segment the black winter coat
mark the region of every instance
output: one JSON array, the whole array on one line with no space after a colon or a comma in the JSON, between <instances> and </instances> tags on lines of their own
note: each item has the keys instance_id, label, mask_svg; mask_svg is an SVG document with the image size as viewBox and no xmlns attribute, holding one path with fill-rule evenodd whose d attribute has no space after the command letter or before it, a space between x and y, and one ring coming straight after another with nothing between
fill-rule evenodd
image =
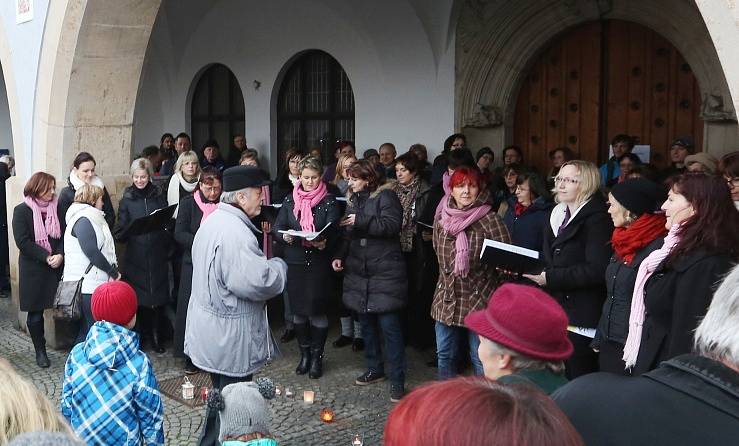
<instances>
[{"instance_id":1,"label":"black winter coat","mask_svg":"<svg viewBox=\"0 0 739 446\"><path fill-rule=\"evenodd\" d=\"M606 293L605 280L605 269L609 262L611 251L610 240L613 229L612 219L608 216L605 201L597 192L590 200L572 219L559 236L554 233L550 225L546 225L542 253L546 266L546 289L562 306L568 315L570 324L580 327L591 328L597 327Z\"/></svg>"},{"instance_id":2,"label":"black winter coat","mask_svg":"<svg viewBox=\"0 0 739 446\"><path fill-rule=\"evenodd\" d=\"M272 229L273 236L278 244L282 245L283 254L282 258L289 264L323 263L330 265L340 232L339 221L341 217L340 207L335 197L329 194L312 209L314 224L316 231L321 231L328 223L332 223L321 235L320 240L324 239L328 242L325 250L320 250L303 246L300 239L295 239L292 244L286 243L283 238L283 234L279 233L280 230L302 230L300 224L294 216L294 201L292 195L287 196L284 200Z\"/></svg>"},{"instance_id":3,"label":"black winter coat","mask_svg":"<svg viewBox=\"0 0 739 446\"><path fill-rule=\"evenodd\" d=\"M345 230L341 246L334 257L344 261L343 301L346 307L359 313L384 313L400 310L405 306L407 298L407 287L405 262L400 249L399 235L402 223L402 208L396 194L392 190L383 187L371 193L365 191L352 195L347 206L346 214L356 214L355 225Z\"/></svg>"},{"instance_id":4,"label":"black winter coat","mask_svg":"<svg viewBox=\"0 0 739 446\"><path fill-rule=\"evenodd\" d=\"M543 241L545 230L549 225L549 217L553 204L545 201L543 198L538 198L530 205L528 209L518 216L515 215L515 205L518 199L514 196L508 199L508 207L503 220L510 233L512 242L515 245L537 251L541 251L543 246Z\"/></svg>"},{"instance_id":5,"label":"black winter coat","mask_svg":"<svg viewBox=\"0 0 739 446\"><path fill-rule=\"evenodd\" d=\"M629 377L606 373L595 373L580 377L555 391L552 397L567 416L588 446L611 445L647 446L660 445L727 445L736 444L739 437L739 373L716 361L703 357L691 355L683 355L661 364L657 369L638 377Z\"/></svg>"},{"instance_id":6,"label":"black winter coat","mask_svg":"<svg viewBox=\"0 0 739 446\"><path fill-rule=\"evenodd\" d=\"M645 316L638 358L631 372L636 375L644 373L657 367L660 362L692 351L694 331L705 314L720 281L733 265L729 256L698 251L690 255L686 255L676 259L669 266L664 261L647 280L644 289Z\"/></svg>"},{"instance_id":7,"label":"black winter coat","mask_svg":"<svg viewBox=\"0 0 739 446\"><path fill-rule=\"evenodd\" d=\"M617 255L613 255L605 271L607 294L596 335L592 344L593 348L598 348L603 341L615 342L623 346L628 335L630 311L635 282L639 267L643 260L655 250L660 248L664 241L664 237L659 237L636 253L630 265L628 264Z\"/></svg>"},{"instance_id":8,"label":"black winter coat","mask_svg":"<svg viewBox=\"0 0 739 446\"><path fill-rule=\"evenodd\" d=\"M12 223L15 242L19 250L19 298L21 311L41 311L52 307L54 297L63 269L63 265L56 269L49 267L45 260L50 255L63 254L63 247L61 239L48 238L52 249L50 254L35 242L33 219L33 213L30 207L23 202L14 208Z\"/></svg>"},{"instance_id":9,"label":"black winter coat","mask_svg":"<svg viewBox=\"0 0 739 446\"><path fill-rule=\"evenodd\" d=\"M68 179L68 186L62 189L58 197L58 203L57 208L62 234L65 232L66 224L65 218L68 209L74 201L75 190L71 183ZM103 211L105 215L105 219L111 231L114 229L116 217L110 196L106 188L104 188L103 203Z\"/></svg>"},{"instance_id":10,"label":"black winter coat","mask_svg":"<svg viewBox=\"0 0 739 446\"><path fill-rule=\"evenodd\" d=\"M165 305L169 302L168 257L171 241L170 235L164 230L133 236L125 236L124 231L136 219L149 215L156 210L164 208L168 206L166 197L158 187L150 183L143 189L139 189L134 186L129 186L124 192L119 204L118 215L118 223L114 232L116 241L126 244L123 273L123 279L133 287L137 294L139 305L149 307Z\"/></svg>"}]
</instances>

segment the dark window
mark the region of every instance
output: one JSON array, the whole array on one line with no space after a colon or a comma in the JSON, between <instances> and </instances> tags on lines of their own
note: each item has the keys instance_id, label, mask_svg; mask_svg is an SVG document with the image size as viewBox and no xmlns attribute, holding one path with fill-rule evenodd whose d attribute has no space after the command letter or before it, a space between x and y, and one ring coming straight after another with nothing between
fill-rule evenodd
<instances>
[{"instance_id":1,"label":"dark window","mask_svg":"<svg viewBox=\"0 0 739 446\"><path fill-rule=\"evenodd\" d=\"M280 87L277 108L277 119L279 160L283 160L285 152L292 147L298 147L306 151L317 146L321 149L324 162L334 162L332 150L335 141L343 139L354 140L354 98L350 82L345 72L338 62L327 53L315 50L307 52L299 57L288 70Z\"/></svg>"},{"instance_id":2,"label":"dark window","mask_svg":"<svg viewBox=\"0 0 739 446\"><path fill-rule=\"evenodd\" d=\"M236 134L245 134L245 122L244 101L242 92L234 75L226 66L219 64L214 64L203 73L198 81L193 94L191 108L191 118L192 146L198 153L205 141L211 138L217 140L220 146L221 156L225 159L232 144L232 137Z\"/></svg>"}]
</instances>

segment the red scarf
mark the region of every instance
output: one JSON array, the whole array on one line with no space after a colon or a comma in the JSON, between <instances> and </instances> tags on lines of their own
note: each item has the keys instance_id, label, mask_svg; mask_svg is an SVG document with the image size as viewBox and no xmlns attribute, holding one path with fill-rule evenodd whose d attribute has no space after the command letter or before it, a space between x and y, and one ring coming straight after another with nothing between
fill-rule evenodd
<instances>
[{"instance_id":1,"label":"red scarf","mask_svg":"<svg viewBox=\"0 0 739 446\"><path fill-rule=\"evenodd\" d=\"M517 217L527 210L530 206L526 206L517 201L516 200L514 207L514 215Z\"/></svg>"},{"instance_id":2,"label":"red scarf","mask_svg":"<svg viewBox=\"0 0 739 446\"><path fill-rule=\"evenodd\" d=\"M611 241L613 248L618 256L630 264L633 260L636 253L657 238L665 236L668 232L665 228L665 216L654 214L644 214L638 218L628 227L619 227L614 230Z\"/></svg>"}]
</instances>

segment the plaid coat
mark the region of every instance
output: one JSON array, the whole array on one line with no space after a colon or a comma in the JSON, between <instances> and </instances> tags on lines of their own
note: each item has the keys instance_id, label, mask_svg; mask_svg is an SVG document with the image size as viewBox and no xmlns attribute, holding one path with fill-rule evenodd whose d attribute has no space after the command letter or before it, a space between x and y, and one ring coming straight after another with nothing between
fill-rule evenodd
<instances>
[{"instance_id":1,"label":"plaid coat","mask_svg":"<svg viewBox=\"0 0 739 446\"><path fill-rule=\"evenodd\" d=\"M139 348L139 339L136 333L121 326L100 320L94 324L85 341L76 345L72 350L66 362L60 410L78 435L88 445L115 445L119 446L138 445L164 445L163 418L163 406L158 385L148 358Z\"/></svg>"},{"instance_id":2,"label":"plaid coat","mask_svg":"<svg viewBox=\"0 0 739 446\"><path fill-rule=\"evenodd\" d=\"M465 230L469 243L470 269L467 277L463 278L453 275L456 251L455 246L456 237L449 235L442 227L439 218L434 222L433 245L437 255L439 266L439 274L431 310L431 318L446 325L464 326L463 320L468 313L485 308L491 294L498 284L498 277L494 265L484 264L480 261L480 254L485 238L511 244L509 232L502 220L493 210ZM474 205L479 206L487 200L488 193L482 192ZM443 200L453 198L444 196Z\"/></svg>"}]
</instances>

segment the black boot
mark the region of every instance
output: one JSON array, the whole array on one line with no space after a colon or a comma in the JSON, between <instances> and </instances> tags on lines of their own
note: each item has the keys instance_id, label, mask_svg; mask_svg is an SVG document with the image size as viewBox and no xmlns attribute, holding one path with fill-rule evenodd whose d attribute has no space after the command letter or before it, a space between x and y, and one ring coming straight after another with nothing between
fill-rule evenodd
<instances>
[{"instance_id":1,"label":"black boot","mask_svg":"<svg viewBox=\"0 0 739 446\"><path fill-rule=\"evenodd\" d=\"M320 327L310 326L311 336L311 358L309 376L312 379L319 379L322 375L322 362L324 350L324 347L328 333L328 327Z\"/></svg>"},{"instance_id":2,"label":"black boot","mask_svg":"<svg viewBox=\"0 0 739 446\"><path fill-rule=\"evenodd\" d=\"M30 335L34 346L37 365L41 368L48 368L50 365L45 346L46 345L44 335L44 326L43 321L39 322L27 324Z\"/></svg>"},{"instance_id":3,"label":"black boot","mask_svg":"<svg viewBox=\"0 0 739 446\"><path fill-rule=\"evenodd\" d=\"M161 314L163 310L159 307L154 307L149 309L150 315L150 323L149 327L152 344L152 349L157 353L164 353L165 349L163 346L160 334Z\"/></svg>"},{"instance_id":4,"label":"black boot","mask_svg":"<svg viewBox=\"0 0 739 446\"><path fill-rule=\"evenodd\" d=\"M307 373L310 367L311 362L310 333L308 323L297 324L294 324L294 329L298 342L301 354L301 359L295 371L297 375L303 375Z\"/></svg>"}]
</instances>

